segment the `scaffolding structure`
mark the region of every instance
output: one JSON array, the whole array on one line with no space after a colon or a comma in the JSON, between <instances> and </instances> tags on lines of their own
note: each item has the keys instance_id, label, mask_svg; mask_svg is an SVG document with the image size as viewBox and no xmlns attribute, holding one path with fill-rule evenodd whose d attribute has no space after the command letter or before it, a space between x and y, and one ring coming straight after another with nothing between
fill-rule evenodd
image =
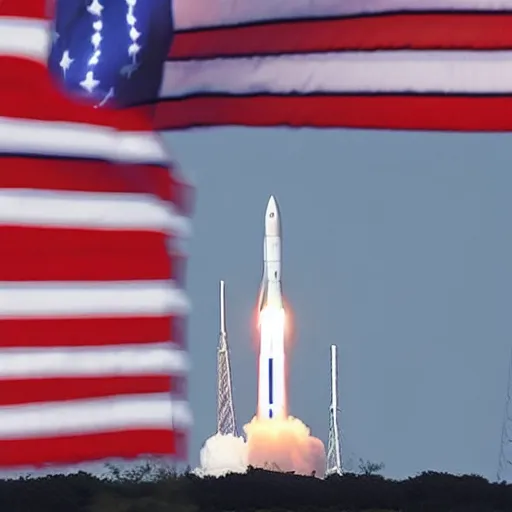
<instances>
[{"instance_id":1,"label":"scaffolding structure","mask_svg":"<svg viewBox=\"0 0 512 512\"><path fill-rule=\"evenodd\" d=\"M329 430L327 454L326 476L334 474L342 475L342 462L340 436L338 421L338 395L337 382L338 378L337 371L337 349L336 345L331 345L331 402L329 410Z\"/></svg>"},{"instance_id":2,"label":"scaffolding structure","mask_svg":"<svg viewBox=\"0 0 512 512\"><path fill-rule=\"evenodd\" d=\"M234 407L232 391L232 382L230 361L226 323L225 292L225 285L224 281L220 281L220 332L217 353L217 433L223 435L237 435Z\"/></svg>"}]
</instances>

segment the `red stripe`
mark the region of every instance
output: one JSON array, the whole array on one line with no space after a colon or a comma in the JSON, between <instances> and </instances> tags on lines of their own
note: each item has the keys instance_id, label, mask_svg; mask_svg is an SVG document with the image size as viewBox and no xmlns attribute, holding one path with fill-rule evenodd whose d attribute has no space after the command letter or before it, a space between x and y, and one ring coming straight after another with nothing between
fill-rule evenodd
<instances>
[{"instance_id":1,"label":"red stripe","mask_svg":"<svg viewBox=\"0 0 512 512\"><path fill-rule=\"evenodd\" d=\"M185 386L180 382L183 378L164 375L135 375L131 376L79 377L20 379L10 379L0 380L0 406L7 406L34 403L63 401L93 398L99 398L120 395L155 393L166 393L177 392L182 393Z\"/></svg>"},{"instance_id":2,"label":"red stripe","mask_svg":"<svg viewBox=\"0 0 512 512\"><path fill-rule=\"evenodd\" d=\"M178 33L169 53L170 58L179 59L210 58L229 56L343 51L360 51L406 49L424 50L445 49L476 49L487 50L512 48L512 14L448 14L404 14L330 20L315 20L261 24L252 26L224 28Z\"/></svg>"},{"instance_id":3,"label":"red stripe","mask_svg":"<svg viewBox=\"0 0 512 512\"><path fill-rule=\"evenodd\" d=\"M73 254L63 251L58 256L52 251L33 253L14 253L10 251L2 257L2 267L0 271L0 280L7 281L109 281L150 280L155 279L162 280L171 278L170 265L164 246L160 251L148 250L144 248L135 248L128 255L119 250L85 253L77 253Z\"/></svg>"},{"instance_id":4,"label":"red stripe","mask_svg":"<svg viewBox=\"0 0 512 512\"><path fill-rule=\"evenodd\" d=\"M413 96L398 95L394 96L368 96L346 95L342 96L323 96L205 97L164 101L159 103L155 122L160 130L182 129L197 126L237 125L244 126L278 126L330 128L363 128L376 129L487 132L512 131L512 96L499 97Z\"/></svg>"},{"instance_id":5,"label":"red stripe","mask_svg":"<svg viewBox=\"0 0 512 512\"><path fill-rule=\"evenodd\" d=\"M0 188L25 188L46 190L63 191L120 193L149 193L167 201L178 202L183 185L169 168L152 165L114 165L110 162L106 162L77 159L37 158L14 156L0 156Z\"/></svg>"},{"instance_id":6,"label":"red stripe","mask_svg":"<svg viewBox=\"0 0 512 512\"><path fill-rule=\"evenodd\" d=\"M171 340L181 346L185 344L185 319L178 317L161 316L147 317L130 316L132 317L108 318L28 319L0 320L0 347L42 347L87 346L91 347L105 345L151 343L167 341Z\"/></svg>"},{"instance_id":7,"label":"red stripe","mask_svg":"<svg viewBox=\"0 0 512 512\"><path fill-rule=\"evenodd\" d=\"M36 19L46 19L53 12L53 8L50 2L42 0L24 0L20 2L19 0L3 0L0 4L0 16L31 18Z\"/></svg>"},{"instance_id":8,"label":"red stripe","mask_svg":"<svg viewBox=\"0 0 512 512\"><path fill-rule=\"evenodd\" d=\"M127 430L114 432L67 436L26 439L0 440L0 467L7 468L15 466L33 466L38 467L51 464L60 464L64 465L113 458L134 458L140 455L147 454L162 456L167 455L173 455L180 460L186 460L187 454L187 438L186 433L177 431L157 429L148 429L144 430Z\"/></svg>"},{"instance_id":9,"label":"red stripe","mask_svg":"<svg viewBox=\"0 0 512 512\"><path fill-rule=\"evenodd\" d=\"M93 251L108 248L118 247L123 250L131 250L137 243L153 249L159 249L160 245L167 242L168 236L162 233L149 231L113 230L104 230L69 228L60 228L13 226L1 226L0 231L0 246L3 251L11 246L17 246L20 250L29 249L39 251L46 246L58 248L63 247L70 252L79 251Z\"/></svg>"},{"instance_id":10,"label":"red stripe","mask_svg":"<svg viewBox=\"0 0 512 512\"><path fill-rule=\"evenodd\" d=\"M82 229L36 228L7 226L0 228L0 247L2 247L2 265L0 265L0 281L97 281L160 280L175 279L179 282L183 280L183 256L179 254L170 256L167 249L168 237L161 233L137 231L97 231Z\"/></svg>"}]
</instances>

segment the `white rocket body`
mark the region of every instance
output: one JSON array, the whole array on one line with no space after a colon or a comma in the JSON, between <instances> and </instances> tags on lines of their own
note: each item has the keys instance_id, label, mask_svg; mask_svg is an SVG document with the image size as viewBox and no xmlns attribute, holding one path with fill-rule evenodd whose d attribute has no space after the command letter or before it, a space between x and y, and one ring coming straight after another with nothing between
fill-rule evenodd
<instances>
[{"instance_id":1,"label":"white rocket body","mask_svg":"<svg viewBox=\"0 0 512 512\"><path fill-rule=\"evenodd\" d=\"M258 394L258 417L270 419L286 416L285 352L285 315L281 284L281 221L278 207L275 198L271 196L268 203L265 216L264 255L263 276L259 296L259 317L260 339Z\"/></svg>"}]
</instances>

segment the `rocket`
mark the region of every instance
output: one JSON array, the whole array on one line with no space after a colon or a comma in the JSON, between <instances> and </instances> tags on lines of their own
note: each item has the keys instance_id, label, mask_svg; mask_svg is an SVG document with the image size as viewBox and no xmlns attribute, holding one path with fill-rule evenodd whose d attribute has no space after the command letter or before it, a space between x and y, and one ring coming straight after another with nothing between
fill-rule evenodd
<instances>
[{"instance_id":1,"label":"rocket","mask_svg":"<svg viewBox=\"0 0 512 512\"><path fill-rule=\"evenodd\" d=\"M263 249L263 274L259 294L258 309L260 337L258 379L258 417L270 419L286 416L285 349L285 314L281 282L281 222L279 209L275 199L272 195L268 202L265 214L265 227Z\"/></svg>"},{"instance_id":2,"label":"rocket","mask_svg":"<svg viewBox=\"0 0 512 512\"><path fill-rule=\"evenodd\" d=\"M281 223L280 214L277 203L273 195L268 202L265 214L265 225L263 249L263 273L259 297L259 311L261 312L264 307L270 305L282 308L283 304L281 285Z\"/></svg>"}]
</instances>

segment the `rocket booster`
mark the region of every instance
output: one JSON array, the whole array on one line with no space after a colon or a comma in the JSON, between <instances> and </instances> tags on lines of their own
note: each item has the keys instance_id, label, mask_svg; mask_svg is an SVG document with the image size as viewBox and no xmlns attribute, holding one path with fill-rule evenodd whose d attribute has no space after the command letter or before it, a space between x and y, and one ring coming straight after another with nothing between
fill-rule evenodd
<instances>
[{"instance_id":1,"label":"rocket booster","mask_svg":"<svg viewBox=\"0 0 512 512\"><path fill-rule=\"evenodd\" d=\"M265 226L263 260L263 275L259 295L258 308L259 314L260 344L258 380L258 416L269 419L286 416L285 354L285 314L281 284L281 221L278 206L275 198L271 196L268 203L265 215Z\"/></svg>"}]
</instances>

